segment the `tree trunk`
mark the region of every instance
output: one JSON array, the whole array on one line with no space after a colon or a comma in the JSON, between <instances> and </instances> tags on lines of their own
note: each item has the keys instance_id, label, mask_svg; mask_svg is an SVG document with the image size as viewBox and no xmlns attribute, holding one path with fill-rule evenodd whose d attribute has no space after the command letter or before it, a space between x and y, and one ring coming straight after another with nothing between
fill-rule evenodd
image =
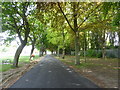
<instances>
[{"instance_id":1,"label":"tree trunk","mask_svg":"<svg viewBox=\"0 0 120 90\"><path fill-rule=\"evenodd\" d=\"M65 38L64 29L62 33L63 39L63 46L62 59L66 58L65 57Z\"/></svg>"},{"instance_id":2,"label":"tree trunk","mask_svg":"<svg viewBox=\"0 0 120 90\"><path fill-rule=\"evenodd\" d=\"M53 49L51 52L52 56L53 54Z\"/></svg>"},{"instance_id":3,"label":"tree trunk","mask_svg":"<svg viewBox=\"0 0 120 90\"><path fill-rule=\"evenodd\" d=\"M119 32L118 30L118 38L119 38L118 43L119 47L118 45L118 59L120 59L120 54L119 56L120 52L120 25L118 28ZM120 63L120 60L118 60L119 62L117 63Z\"/></svg>"},{"instance_id":4,"label":"tree trunk","mask_svg":"<svg viewBox=\"0 0 120 90\"><path fill-rule=\"evenodd\" d=\"M18 67L18 63L19 57L22 51L26 44L21 44L18 48L15 54L14 58L13 67Z\"/></svg>"},{"instance_id":5,"label":"tree trunk","mask_svg":"<svg viewBox=\"0 0 120 90\"><path fill-rule=\"evenodd\" d=\"M40 54L39 52L40 56L43 56L44 51L43 48L40 48Z\"/></svg>"},{"instance_id":6,"label":"tree trunk","mask_svg":"<svg viewBox=\"0 0 120 90\"><path fill-rule=\"evenodd\" d=\"M120 46L120 30L119 29L118 34L119 42L118 40L119 43L119 48Z\"/></svg>"},{"instance_id":7,"label":"tree trunk","mask_svg":"<svg viewBox=\"0 0 120 90\"><path fill-rule=\"evenodd\" d=\"M39 58L41 55L41 50L39 50Z\"/></svg>"},{"instance_id":8,"label":"tree trunk","mask_svg":"<svg viewBox=\"0 0 120 90\"><path fill-rule=\"evenodd\" d=\"M75 60L75 64L78 65L80 64L80 55L79 50L80 52L79 43L79 37L76 33L75 36L75 53L76 59Z\"/></svg>"},{"instance_id":9,"label":"tree trunk","mask_svg":"<svg viewBox=\"0 0 120 90\"><path fill-rule=\"evenodd\" d=\"M106 54L105 49L105 45L106 47L105 42L105 29L103 35L103 39L102 52L102 58L105 59L105 52Z\"/></svg>"},{"instance_id":10,"label":"tree trunk","mask_svg":"<svg viewBox=\"0 0 120 90\"><path fill-rule=\"evenodd\" d=\"M42 51L40 49L39 53L39 57L43 56L42 55Z\"/></svg>"},{"instance_id":11,"label":"tree trunk","mask_svg":"<svg viewBox=\"0 0 120 90\"><path fill-rule=\"evenodd\" d=\"M62 57L63 60L65 57L65 48L63 48Z\"/></svg>"},{"instance_id":12,"label":"tree trunk","mask_svg":"<svg viewBox=\"0 0 120 90\"><path fill-rule=\"evenodd\" d=\"M77 8L76 2L74 2L73 5L73 13L74 17L73 15L74 19L74 25L75 39L75 53L76 59L75 60L75 64L78 65L80 64L80 54L79 56L80 52L79 54L80 49L79 46L80 48L79 44L80 46L79 41L79 34L78 30L77 26L78 28L77 23L77 12L76 14L77 10L76 12Z\"/></svg>"},{"instance_id":13,"label":"tree trunk","mask_svg":"<svg viewBox=\"0 0 120 90\"><path fill-rule=\"evenodd\" d=\"M84 32L84 58L86 64L86 36Z\"/></svg>"},{"instance_id":14,"label":"tree trunk","mask_svg":"<svg viewBox=\"0 0 120 90\"><path fill-rule=\"evenodd\" d=\"M30 55L30 59L29 59L30 61L32 57L31 57L33 53L34 49L34 44L32 44L32 47Z\"/></svg>"},{"instance_id":15,"label":"tree trunk","mask_svg":"<svg viewBox=\"0 0 120 90\"><path fill-rule=\"evenodd\" d=\"M59 49L59 45L58 47L57 56L60 57Z\"/></svg>"},{"instance_id":16,"label":"tree trunk","mask_svg":"<svg viewBox=\"0 0 120 90\"><path fill-rule=\"evenodd\" d=\"M102 52L102 58L105 59L105 47L103 45Z\"/></svg>"},{"instance_id":17,"label":"tree trunk","mask_svg":"<svg viewBox=\"0 0 120 90\"><path fill-rule=\"evenodd\" d=\"M42 49L41 54L42 57L44 55L44 51Z\"/></svg>"}]
</instances>

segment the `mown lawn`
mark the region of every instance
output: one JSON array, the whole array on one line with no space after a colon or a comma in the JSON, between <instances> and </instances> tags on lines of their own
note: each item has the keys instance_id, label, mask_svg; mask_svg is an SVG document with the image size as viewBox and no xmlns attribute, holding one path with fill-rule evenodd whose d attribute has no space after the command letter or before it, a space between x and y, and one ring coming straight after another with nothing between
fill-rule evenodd
<instances>
[{"instance_id":1,"label":"mown lawn","mask_svg":"<svg viewBox=\"0 0 120 90\"><path fill-rule=\"evenodd\" d=\"M0 64L0 72L2 72L6 71L10 69L13 69L12 65L13 61L13 58L15 57L10 56L4 57L0 59L1 63L3 59L4 60L8 60L6 59L11 60L11 64ZM19 61L19 67L24 66L22 65L26 64L30 62L29 57L30 56L20 56ZM36 55L33 60L37 59L38 58L40 57L37 55Z\"/></svg>"}]
</instances>

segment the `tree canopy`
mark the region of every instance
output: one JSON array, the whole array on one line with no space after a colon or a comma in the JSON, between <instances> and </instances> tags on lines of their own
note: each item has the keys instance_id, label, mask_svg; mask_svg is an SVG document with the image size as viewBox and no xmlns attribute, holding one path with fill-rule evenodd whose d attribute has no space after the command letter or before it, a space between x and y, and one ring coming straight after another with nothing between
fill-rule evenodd
<instances>
[{"instance_id":1,"label":"tree canopy","mask_svg":"<svg viewBox=\"0 0 120 90\"><path fill-rule=\"evenodd\" d=\"M86 52L87 50L91 49L98 50L102 50L102 55L104 59L105 53L105 48L114 48L119 46L119 44L115 44L115 43L120 41L120 29L119 31L120 25L120 13L119 9L120 3L118 2L38 2L34 3L30 2L3 2L2 7L2 16L3 24L2 22L3 32L8 32L10 37L5 41L12 41L15 37L19 37L21 44L17 50L14 59L14 65L17 66L20 54L25 45L32 45L31 56L35 47L36 48L41 51L40 52L42 56L44 51L45 53L47 49L48 50L52 51L50 52L56 52L58 55L62 53L62 57L65 58L65 54L71 54L72 51L75 51L75 57L76 55L75 64L79 65L80 63L80 55L82 55L82 51Z\"/></svg>"}]
</instances>

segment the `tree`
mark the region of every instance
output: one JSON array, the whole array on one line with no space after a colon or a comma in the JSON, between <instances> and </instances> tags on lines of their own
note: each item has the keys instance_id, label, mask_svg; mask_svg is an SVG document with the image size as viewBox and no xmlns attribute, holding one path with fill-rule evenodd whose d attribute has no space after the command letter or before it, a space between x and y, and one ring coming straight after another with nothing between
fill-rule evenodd
<instances>
[{"instance_id":1,"label":"tree","mask_svg":"<svg viewBox=\"0 0 120 90\"><path fill-rule=\"evenodd\" d=\"M29 39L28 43L31 42L30 45L32 45L32 47L30 55L30 61L32 56L32 55L36 45L37 41L39 41L39 37L40 39L39 35L41 34L41 23L34 17L36 16L32 16L29 18L30 28L31 30L29 36L30 41Z\"/></svg>"},{"instance_id":2,"label":"tree","mask_svg":"<svg viewBox=\"0 0 120 90\"><path fill-rule=\"evenodd\" d=\"M62 41L61 37L59 36L60 32L61 34L63 37L63 38L68 37L71 33L72 35L70 42L68 46L71 46L73 49L73 44L70 43L74 41L75 51L75 55L76 57L75 64L79 65L80 63L79 58L80 60L80 49L85 51L88 49L102 49L103 53L103 58L106 45L106 36L108 32L108 31L112 30L109 28L113 28L111 25L111 20L113 19L113 15L115 15L115 13L110 11L108 15L104 17L104 13L102 11L104 4L103 2L64 2L59 3L61 2L56 3L52 2L48 3L43 2L39 2L37 3L38 15L36 16L40 17L40 21L41 20L41 16L45 20L48 32L51 28L51 32L48 36L52 37L53 38L49 38L48 41L55 45L58 45L58 53L61 45L62 44L63 51L64 53L64 43L66 43L66 41ZM64 29L67 33L67 35L65 37L64 34ZM101 42L99 45L98 42ZM61 43L60 43L61 41L63 42ZM85 54L84 55L85 57Z\"/></svg>"},{"instance_id":3,"label":"tree","mask_svg":"<svg viewBox=\"0 0 120 90\"><path fill-rule=\"evenodd\" d=\"M62 13L67 22L71 29L74 33L75 37L75 55L76 57L75 64L78 65L80 64L79 58L80 60L80 54L79 49L80 51L79 42L79 32L82 30L79 31L80 28L83 24L84 26L84 24L87 20L90 16L91 18L91 14L98 8L100 4L94 3L89 3L91 4L87 3L86 4L85 3L73 2L69 4L71 4L72 11L72 15L73 27L71 24L68 18L67 17L67 16L64 11L63 11L61 6L59 2L58 5L58 6ZM86 15L87 13L86 17L85 17L81 15L81 18L77 18L80 16L79 13L79 12L82 8L82 10ZM93 5L95 4L97 6L93 7L95 6L89 7L89 8L86 12L87 7L86 9L87 5L89 6L90 5L94 4ZM84 4L86 5L84 7ZM78 22L79 19L80 22ZM64 8L64 3L63 6ZM81 24L78 24L79 23Z\"/></svg>"},{"instance_id":4,"label":"tree","mask_svg":"<svg viewBox=\"0 0 120 90\"><path fill-rule=\"evenodd\" d=\"M104 15L104 19L105 17L106 19L107 15L108 17L110 12L114 12L114 15L112 19L113 20L112 24L113 26L117 26L118 30L117 34L118 32L119 42L120 42L120 29L119 31L120 25L120 17L119 19L120 15L120 9L119 11L120 2L103 2L102 11ZM120 45L120 43L118 44Z\"/></svg>"},{"instance_id":5,"label":"tree","mask_svg":"<svg viewBox=\"0 0 120 90\"><path fill-rule=\"evenodd\" d=\"M31 7L29 2L21 2L23 3L17 2L4 2L2 6L3 12L2 11L3 15L3 17L2 18L4 23L3 24L3 29L4 31L9 30L10 34L10 35L15 34L17 34L19 39L21 43L21 44L18 48L15 54L14 59L13 66L16 67L18 66L18 63L19 57L23 49L27 43L27 41L30 31L30 26L28 20L28 18L27 18L31 12L30 11L32 10L28 11L28 8L32 8Z\"/></svg>"}]
</instances>

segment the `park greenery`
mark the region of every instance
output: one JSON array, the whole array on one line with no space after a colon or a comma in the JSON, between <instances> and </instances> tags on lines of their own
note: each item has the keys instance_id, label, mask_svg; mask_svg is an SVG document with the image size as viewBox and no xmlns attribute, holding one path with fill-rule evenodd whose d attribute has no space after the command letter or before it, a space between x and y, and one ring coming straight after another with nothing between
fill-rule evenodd
<instances>
[{"instance_id":1,"label":"park greenery","mask_svg":"<svg viewBox=\"0 0 120 90\"><path fill-rule=\"evenodd\" d=\"M81 63L80 59L81 60L80 56L97 57L105 59L106 50L105 52L106 49L119 48L120 36L120 12L119 10L120 2L3 2L2 5L2 30L3 32L7 32L10 36L3 42L7 43L13 41L17 36L19 39L21 44L19 46L14 56L13 62L13 66L16 67L18 66L19 58L22 51L26 45L32 45L32 47L30 55L30 60L32 55L35 48L36 48L40 51L40 55L38 56L41 56L48 50L52 52L52 54L57 54L58 56L62 56L63 60L65 57L65 55L75 55L75 61L74 61L76 65L80 65ZM101 50L101 51L97 53L94 51L98 51ZM116 41L117 39L117 45L116 43L115 45Z\"/></svg>"},{"instance_id":2,"label":"park greenery","mask_svg":"<svg viewBox=\"0 0 120 90\"><path fill-rule=\"evenodd\" d=\"M0 60L4 61L5 62L7 60L9 60L9 62L7 62L4 64L0 65L0 67L2 67L0 70L0 72L8 71L10 69L15 69L15 67L11 67L11 63L13 63L13 57L11 56L7 56L1 59ZM19 67L25 66L24 65L29 63L30 62L29 57L30 56L20 56L19 61ZM36 55L32 60L38 59L40 57Z\"/></svg>"}]
</instances>

